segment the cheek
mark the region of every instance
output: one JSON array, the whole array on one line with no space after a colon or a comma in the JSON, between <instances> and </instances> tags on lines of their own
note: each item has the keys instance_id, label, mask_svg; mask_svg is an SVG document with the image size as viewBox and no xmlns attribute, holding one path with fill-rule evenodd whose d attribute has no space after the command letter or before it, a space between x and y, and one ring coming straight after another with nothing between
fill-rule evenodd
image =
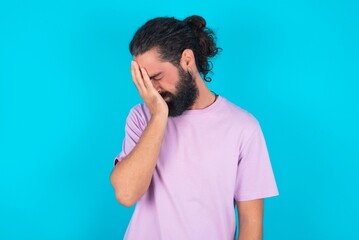
<instances>
[{"instance_id":1,"label":"cheek","mask_svg":"<svg viewBox=\"0 0 359 240\"><path fill-rule=\"evenodd\" d=\"M176 87L179 81L178 75L174 74L172 74L168 76L164 82L163 86L166 90L172 92L173 94L176 90Z\"/></svg>"}]
</instances>

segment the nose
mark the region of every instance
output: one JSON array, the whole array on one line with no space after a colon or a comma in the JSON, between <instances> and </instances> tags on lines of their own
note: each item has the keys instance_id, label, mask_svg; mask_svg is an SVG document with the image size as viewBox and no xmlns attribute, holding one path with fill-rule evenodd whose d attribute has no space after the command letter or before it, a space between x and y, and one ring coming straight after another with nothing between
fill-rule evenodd
<instances>
[{"instance_id":1,"label":"nose","mask_svg":"<svg viewBox=\"0 0 359 240\"><path fill-rule=\"evenodd\" d=\"M160 92L161 91L160 84L156 81L151 81L151 82L153 86L156 90L156 91Z\"/></svg>"}]
</instances>

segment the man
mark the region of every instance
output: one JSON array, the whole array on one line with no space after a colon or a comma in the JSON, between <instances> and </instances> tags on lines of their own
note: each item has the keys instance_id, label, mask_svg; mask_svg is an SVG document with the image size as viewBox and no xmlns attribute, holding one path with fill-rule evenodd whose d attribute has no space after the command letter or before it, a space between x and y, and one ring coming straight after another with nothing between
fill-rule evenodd
<instances>
[{"instance_id":1,"label":"man","mask_svg":"<svg viewBox=\"0 0 359 240\"><path fill-rule=\"evenodd\" d=\"M240 240L262 239L263 198L277 196L278 192L264 138L258 120L248 112L209 90L204 81L210 81L207 75L211 68L210 58L214 57L220 49L216 47L214 32L207 28L204 18L197 16L192 16L181 21L174 18L155 18L144 24L136 33L130 44L130 51L134 58L131 64L132 78L144 102L132 108L126 120L126 132L122 150L115 158L115 165L110 178L119 202L128 207L137 204L125 235L125 239L177 239L181 240L196 239L234 239L236 234L235 204L238 210L240 230L239 235Z\"/></svg>"}]
</instances>

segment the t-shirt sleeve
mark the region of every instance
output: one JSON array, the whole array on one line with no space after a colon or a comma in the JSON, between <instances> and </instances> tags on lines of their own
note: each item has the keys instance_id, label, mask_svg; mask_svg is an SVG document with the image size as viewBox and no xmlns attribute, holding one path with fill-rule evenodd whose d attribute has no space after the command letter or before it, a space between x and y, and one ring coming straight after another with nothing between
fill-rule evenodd
<instances>
[{"instance_id":1,"label":"t-shirt sleeve","mask_svg":"<svg viewBox=\"0 0 359 240\"><path fill-rule=\"evenodd\" d=\"M265 198L279 195L269 156L264 136L258 121L256 119L253 129L247 138L243 142L240 148L240 154L238 163L234 197L236 201L244 201Z\"/></svg>"},{"instance_id":2,"label":"t-shirt sleeve","mask_svg":"<svg viewBox=\"0 0 359 240\"><path fill-rule=\"evenodd\" d=\"M133 149L135 147L141 136L146 123L147 122L145 117L143 108L140 104L132 108L129 114L126 119L125 132L125 136L122 143L122 151L115 157L114 162L113 161L114 166L119 162L123 160Z\"/></svg>"}]
</instances>

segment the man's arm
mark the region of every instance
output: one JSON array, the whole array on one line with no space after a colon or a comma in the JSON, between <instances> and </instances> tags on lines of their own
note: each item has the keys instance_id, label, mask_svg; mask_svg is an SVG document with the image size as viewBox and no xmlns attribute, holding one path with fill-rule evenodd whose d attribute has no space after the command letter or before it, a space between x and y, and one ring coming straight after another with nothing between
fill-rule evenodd
<instances>
[{"instance_id":1,"label":"man's arm","mask_svg":"<svg viewBox=\"0 0 359 240\"><path fill-rule=\"evenodd\" d=\"M238 216L240 229L239 233L238 240L262 240L263 230L263 222L264 200L262 199L256 199L258 200L242 201L237 201Z\"/></svg>"},{"instance_id":2,"label":"man's arm","mask_svg":"<svg viewBox=\"0 0 359 240\"><path fill-rule=\"evenodd\" d=\"M151 111L151 119L136 145L128 155L121 161L117 163L111 174L110 179L112 185L116 193L116 197L119 202L125 206L131 206L135 204L139 198L141 198L148 188L150 184L157 161L165 131L168 117L168 108L166 103L160 95L154 88L145 69L140 70L138 65L136 62L132 62L131 67L132 78L141 96Z\"/></svg>"}]
</instances>

